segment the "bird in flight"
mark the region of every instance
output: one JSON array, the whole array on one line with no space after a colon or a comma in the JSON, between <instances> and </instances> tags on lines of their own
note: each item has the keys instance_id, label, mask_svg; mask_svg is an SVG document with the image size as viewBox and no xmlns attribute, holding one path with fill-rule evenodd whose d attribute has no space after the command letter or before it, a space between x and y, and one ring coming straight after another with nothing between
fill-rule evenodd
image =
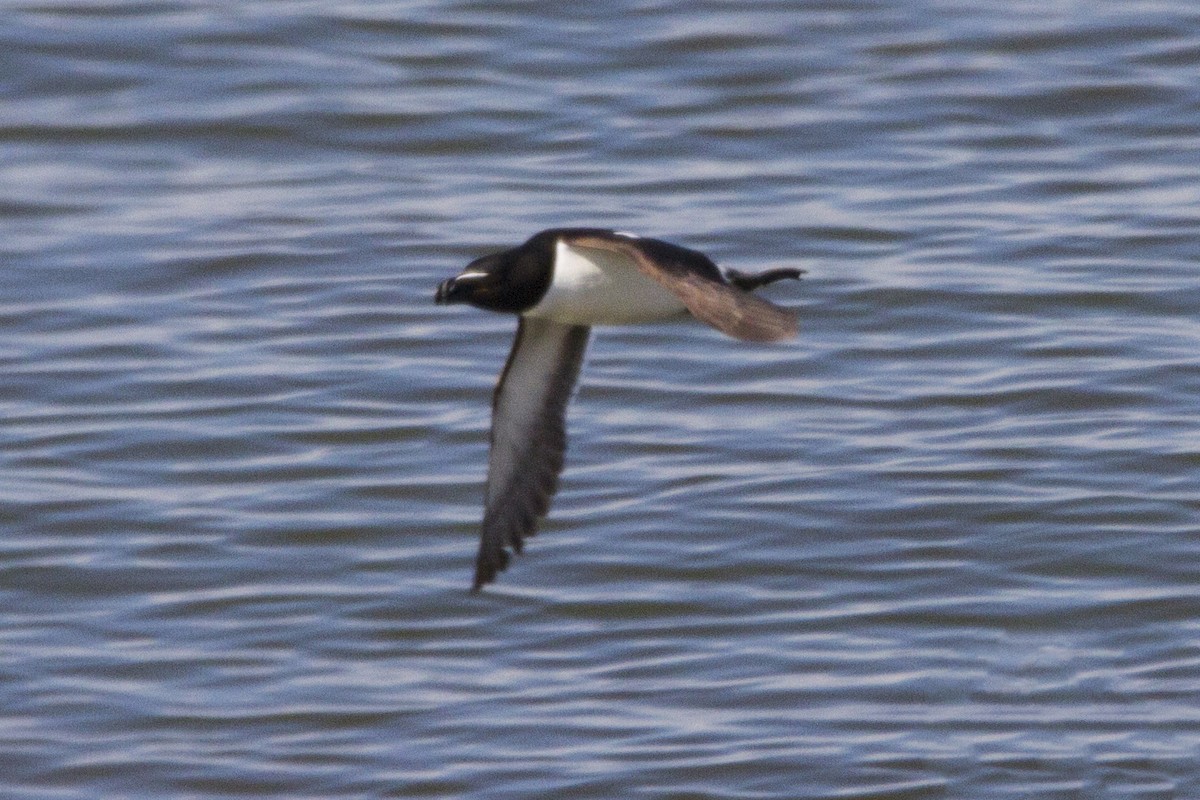
<instances>
[{"instance_id":1,"label":"bird in flight","mask_svg":"<svg viewBox=\"0 0 1200 800\"><path fill-rule=\"evenodd\" d=\"M557 228L537 233L520 246L476 259L459 274L439 284L434 298L438 304L466 303L482 309L519 315L515 340L493 395L490 445L482 527L472 589L476 593L509 565L509 548L518 554L547 512L562 469L566 443L565 410L578 376L592 325L636 324L688 314L735 338L756 343L792 339L798 332L797 314L752 294L752 290L780 279L798 279L804 270L784 267L753 275L719 267L703 253L660 240L597 228Z\"/></svg>"}]
</instances>

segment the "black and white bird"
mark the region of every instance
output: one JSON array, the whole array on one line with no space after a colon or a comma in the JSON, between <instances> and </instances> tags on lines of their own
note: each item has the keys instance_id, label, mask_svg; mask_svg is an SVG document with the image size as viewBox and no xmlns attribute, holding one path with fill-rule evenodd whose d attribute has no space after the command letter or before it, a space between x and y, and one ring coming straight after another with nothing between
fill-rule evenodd
<instances>
[{"instance_id":1,"label":"black and white bird","mask_svg":"<svg viewBox=\"0 0 1200 800\"><path fill-rule=\"evenodd\" d=\"M794 338L799 327L796 313L751 294L751 290L778 280L799 278L803 270L785 267L754 275L721 268L702 253L664 241L596 228L564 228L541 231L516 248L475 259L460 274L439 284L434 298L438 304L467 303L486 310L518 314L516 338L493 395L492 425L481 537L472 589L475 593L509 565L509 548L518 554L549 508L563 464L566 441L564 414L581 366L592 325L632 324L665 319L688 313L738 340L768 342Z\"/></svg>"}]
</instances>

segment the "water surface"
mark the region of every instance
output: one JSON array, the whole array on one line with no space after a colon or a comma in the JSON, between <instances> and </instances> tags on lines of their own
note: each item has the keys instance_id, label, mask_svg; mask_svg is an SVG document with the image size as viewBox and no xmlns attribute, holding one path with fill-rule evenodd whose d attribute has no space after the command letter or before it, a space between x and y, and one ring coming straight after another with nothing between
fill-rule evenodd
<instances>
[{"instance_id":1,"label":"water surface","mask_svg":"<svg viewBox=\"0 0 1200 800\"><path fill-rule=\"evenodd\" d=\"M843 2L349 3L45 2L5 2L0 17L0 766L5 797L889 798L1189 798L1200 796L1200 81L1200 15L1191 3ZM512 338L513 319L431 304L434 285L474 257L551 226L584 224L638 231L701 249L738 270L801 265L806 280L767 293L802 313L802 337L787 346L746 346L689 322L597 331L569 421L571 451L554 511L513 567L479 597L467 594L480 514L491 389Z\"/></svg>"}]
</instances>

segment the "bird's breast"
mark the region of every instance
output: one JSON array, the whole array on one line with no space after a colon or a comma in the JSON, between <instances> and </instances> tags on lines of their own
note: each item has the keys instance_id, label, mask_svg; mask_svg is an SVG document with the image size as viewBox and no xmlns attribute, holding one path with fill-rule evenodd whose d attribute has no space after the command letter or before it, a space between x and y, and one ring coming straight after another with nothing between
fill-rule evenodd
<instances>
[{"instance_id":1,"label":"bird's breast","mask_svg":"<svg viewBox=\"0 0 1200 800\"><path fill-rule=\"evenodd\" d=\"M556 246L552 280L543 298L524 314L576 325L610 325L633 324L669 318L684 313L685 307L678 297L641 272L633 261L619 254L595 249L575 247L559 242Z\"/></svg>"}]
</instances>

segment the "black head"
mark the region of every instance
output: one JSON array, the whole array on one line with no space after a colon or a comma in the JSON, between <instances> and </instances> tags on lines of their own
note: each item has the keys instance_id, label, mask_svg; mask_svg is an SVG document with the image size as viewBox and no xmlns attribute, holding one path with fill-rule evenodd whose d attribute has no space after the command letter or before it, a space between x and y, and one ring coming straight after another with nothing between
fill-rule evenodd
<instances>
[{"instance_id":1,"label":"black head","mask_svg":"<svg viewBox=\"0 0 1200 800\"><path fill-rule=\"evenodd\" d=\"M435 300L438 304L466 303L483 309L502 312L520 313L536 305L546 293L552 279L555 237L538 234L519 247L473 260L460 274L441 283L436 289Z\"/></svg>"}]
</instances>

